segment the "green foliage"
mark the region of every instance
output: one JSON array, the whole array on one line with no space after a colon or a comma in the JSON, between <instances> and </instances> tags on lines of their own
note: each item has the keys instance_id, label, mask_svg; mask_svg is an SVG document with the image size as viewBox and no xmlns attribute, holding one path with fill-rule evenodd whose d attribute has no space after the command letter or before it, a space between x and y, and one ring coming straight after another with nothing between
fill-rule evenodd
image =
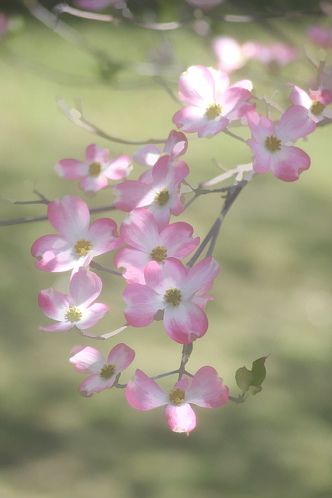
<instances>
[{"instance_id":1,"label":"green foliage","mask_svg":"<svg viewBox=\"0 0 332 498\"><path fill-rule=\"evenodd\" d=\"M252 368L253 369L249 370L244 366L240 368L236 371L235 378L238 386L243 393L249 392L254 395L262 391L262 384L265 379L266 375L266 371L265 362L268 356L264 356L255 360L252 364Z\"/></svg>"}]
</instances>

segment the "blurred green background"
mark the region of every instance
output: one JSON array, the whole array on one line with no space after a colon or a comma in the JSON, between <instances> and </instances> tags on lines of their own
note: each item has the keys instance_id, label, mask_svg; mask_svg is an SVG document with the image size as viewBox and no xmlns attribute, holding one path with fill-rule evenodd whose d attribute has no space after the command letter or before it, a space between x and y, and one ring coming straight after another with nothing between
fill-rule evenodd
<instances>
[{"instance_id":1,"label":"blurred green background","mask_svg":"<svg viewBox=\"0 0 332 498\"><path fill-rule=\"evenodd\" d=\"M312 158L312 166L297 183L286 184L269 175L257 177L243 192L226 219L215 254L223 269L214 289L215 301L208 305L210 328L205 337L196 343L190 363L192 372L206 364L214 365L236 396L235 369L269 352L267 379L262 393L240 405L230 404L221 410L197 410L200 426L188 437L168 432L160 409L145 414L128 408L122 392L113 390L84 400L77 391L81 378L68 363L69 350L76 344L91 344L107 353L115 342L124 341L136 350L136 360L122 378L126 381L138 366L151 375L178 367L181 347L169 340L160 325L129 330L116 341L96 344L71 333L49 335L38 331L38 326L48 321L37 308L36 298L40 289L52 286L65 290L68 274L49 274L35 271L29 246L38 237L51 231L47 222L0 228L1 245L0 428L0 498L220 498L330 498L332 494L331 379L332 375L331 304L332 291L331 188L331 130L327 126L309 137L303 146ZM171 87L181 70L190 64L215 64L208 43L189 32L158 33L86 22L74 25L87 41L127 67L115 73L105 71L97 60L30 19L25 19L24 27L0 42L0 117L1 218L45 214L43 206L15 206L6 200L31 200L34 186L51 199L69 193L82 195L92 207L113 201L110 190L101 192L96 198L82 194L74 183L60 180L52 170L56 161L65 157L82 157L88 143L109 146L113 154L134 152L134 147L113 145L75 127L57 110L56 98L80 101L88 118L111 134L130 139L168 136L172 115L179 107L153 78L140 74L150 67L143 62L162 43L175 48L176 64L165 77ZM191 140L187 157L193 184L219 174L215 160L227 168L250 161L250 149L220 134L212 139ZM271 96L276 88L286 89L286 81L303 81L310 67L299 63L285 73L265 75L258 65L252 65L238 77L248 74L258 80L257 91ZM194 224L197 234L203 237L216 215L222 199L212 196L199 199L181 218ZM102 300L109 303L113 312L96 327L96 333L118 327L123 321L119 280L105 274ZM260 25L219 25L219 32L247 39L274 41ZM307 24L279 24L274 26L302 45ZM111 266L112 255L97 260ZM273 97L282 102L281 92Z\"/></svg>"}]
</instances>

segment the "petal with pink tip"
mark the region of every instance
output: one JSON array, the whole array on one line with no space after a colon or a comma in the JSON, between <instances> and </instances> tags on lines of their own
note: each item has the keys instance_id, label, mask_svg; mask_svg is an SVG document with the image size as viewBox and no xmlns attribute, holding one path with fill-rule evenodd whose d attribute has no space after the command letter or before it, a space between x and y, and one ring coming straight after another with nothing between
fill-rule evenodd
<instances>
[{"instance_id":1,"label":"petal with pink tip","mask_svg":"<svg viewBox=\"0 0 332 498\"><path fill-rule=\"evenodd\" d=\"M109 165L104 169L103 174L108 178L112 180L120 180L126 178L130 173L132 169L131 162L129 156L122 155L111 161Z\"/></svg>"},{"instance_id":2,"label":"petal with pink tip","mask_svg":"<svg viewBox=\"0 0 332 498\"><path fill-rule=\"evenodd\" d=\"M70 322L58 322L48 325L44 326L40 326L39 329L43 331L52 333L53 332L62 332L67 331L71 329L75 326L75 324Z\"/></svg>"},{"instance_id":3,"label":"petal with pink tip","mask_svg":"<svg viewBox=\"0 0 332 498\"><path fill-rule=\"evenodd\" d=\"M125 268L125 271L122 275L128 282L144 284L145 283L144 274L144 267L149 263L150 259L147 254L143 252L138 250L132 249L128 247L120 250L116 255L114 261L116 268Z\"/></svg>"},{"instance_id":4,"label":"petal with pink tip","mask_svg":"<svg viewBox=\"0 0 332 498\"><path fill-rule=\"evenodd\" d=\"M218 263L211 257L207 257L192 267L189 271L187 279L185 281L183 288L183 293L186 298L188 298L196 293L202 294L206 292L211 288L213 281L219 272L220 268Z\"/></svg>"},{"instance_id":5,"label":"petal with pink tip","mask_svg":"<svg viewBox=\"0 0 332 498\"><path fill-rule=\"evenodd\" d=\"M180 129L181 129L185 132L197 132L197 130L202 128L206 124L207 120L205 115L207 107L186 106L175 113L172 119L173 123Z\"/></svg>"},{"instance_id":6,"label":"petal with pink tip","mask_svg":"<svg viewBox=\"0 0 332 498\"><path fill-rule=\"evenodd\" d=\"M164 310L164 326L169 337L175 341L182 344L189 344L206 333L208 326L208 320L206 315L202 309L195 304L188 302L186 302L175 307L170 305Z\"/></svg>"},{"instance_id":7,"label":"petal with pink tip","mask_svg":"<svg viewBox=\"0 0 332 498\"><path fill-rule=\"evenodd\" d=\"M75 159L63 159L56 164L54 168L56 173L61 177L71 180L79 179L82 178L88 174L88 166L85 164Z\"/></svg>"},{"instance_id":8,"label":"petal with pink tip","mask_svg":"<svg viewBox=\"0 0 332 498\"><path fill-rule=\"evenodd\" d=\"M189 255L198 245L200 240L199 237L193 238L193 230L192 226L187 223L183 222L177 222L167 226L160 234L160 245L167 248L167 256L181 259Z\"/></svg>"},{"instance_id":9,"label":"petal with pink tip","mask_svg":"<svg viewBox=\"0 0 332 498\"><path fill-rule=\"evenodd\" d=\"M156 145L148 144L138 149L133 155L133 160L141 165L151 167L156 163L160 156L160 151L158 147Z\"/></svg>"},{"instance_id":10,"label":"petal with pink tip","mask_svg":"<svg viewBox=\"0 0 332 498\"><path fill-rule=\"evenodd\" d=\"M210 137L226 129L229 123L229 119L225 117L219 117L218 119L212 120L206 120L204 124L200 125L197 130L199 138L200 137Z\"/></svg>"},{"instance_id":11,"label":"petal with pink tip","mask_svg":"<svg viewBox=\"0 0 332 498\"><path fill-rule=\"evenodd\" d=\"M191 384L186 391L185 400L189 403L193 403L199 406L209 408L215 408L220 407L227 403L229 399L229 389L223 383L222 379L218 377L217 371L213 367L206 366L199 369L191 380Z\"/></svg>"},{"instance_id":12,"label":"petal with pink tip","mask_svg":"<svg viewBox=\"0 0 332 498\"><path fill-rule=\"evenodd\" d=\"M166 143L164 149L165 154L169 154L172 158L176 158L186 153L188 146L188 142L186 136L181 132L176 131L172 130L169 135Z\"/></svg>"},{"instance_id":13,"label":"petal with pink tip","mask_svg":"<svg viewBox=\"0 0 332 498\"><path fill-rule=\"evenodd\" d=\"M83 191L88 192L96 192L103 189L108 187L108 179L102 174L96 177L88 176L87 176L80 181L80 186Z\"/></svg>"},{"instance_id":14,"label":"petal with pink tip","mask_svg":"<svg viewBox=\"0 0 332 498\"><path fill-rule=\"evenodd\" d=\"M77 347L75 353L70 357L69 362L74 366L77 371L84 373L88 372L93 373L99 373L100 369L101 369L105 362L103 355L96 349L92 347L89 346L80 348L77 352Z\"/></svg>"},{"instance_id":15,"label":"petal with pink tip","mask_svg":"<svg viewBox=\"0 0 332 498\"><path fill-rule=\"evenodd\" d=\"M80 391L83 396L88 397L92 396L94 393L98 393L104 390L109 389L113 386L116 379L116 375L115 374L111 377L109 379L105 379L98 374L93 374L85 379L80 386Z\"/></svg>"},{"instance_id":16,"label":"petal with pink tip","mask_svg":"<svg viewBox=\"0 0 332 498\"><path fill-rule=\"evenodd\" d=\"M36 267L41 270L51 272L65 271L73 268L74 262L71 245L63 238L56 235L45 235L36 240L33 244L31 250L32 256L36 258Z\"/></svg>"},{"instance_id":17,"label":"petal with pink tip","mask_svg":"<svg viewBox=\"0 0 332 498\"><path fill-rule=\"evenodd\" d=\"M256 142L252 139L248 141L248 145L249 144L253 152L254 157L253 158L253 170L257 173L265 173L271 169L272 153L268 151L266 147L260 143Z\"/></svg>"},{"instance_id":18,"label":"petal with pink tip","mask_svg":"<svg viewBox=\"0 0 332 498\"><path fill-rule=\"evenodd\" d=\"M135 351L125 344L121 343L114 346L109 354L107 359L108 363L114 365L116 368L116 374L120 373L128 367L133 361L135 357Z\"/></svg>"},{"instance_id":19,"label":"petal with pink tip","mask_svg":"<svg viewBox=\"0 0 332 498\"><path fill-rule=\"evenodd\" d=\"M152 322L157 311L163 308L162 297L157 294L154 290L144 285L133 283L129 283L126 288L123 295L126 306L125 311L125 316L128 324L137 327L142 327L148 325Z\"/></svg>"},{"instance_id":20,"label":"petal with pink tip","mask_svg":"<svg viewBox=\"0 0 332 498\"><path fill-rule=\"evenodd\" d=\"M89 306L92 302L96 300L100 294L102 290L102 281L98 275L90 271L85 268L81 267L72 277L70 282L69 289L69 293L76 307L81 305L85 307Z\"/></svg>"},{"instance_id":21,"label":"petal with pink tip","mask_svg":"<svg viewBox=\"0 0 332 498\"><path fill-rule=\"evenodd\" d=\"M124 222L122 223L120 232L122 240L133 248L138 249L145 252L150 251L159 244L159 229L157 220L149 209L144 208L140 208L134 210ZM147 232L150 236L146 236Z\"/></svg>"},{"instance_id":22,"label":"petal with pink tip","mask_svg":"<svg viewBox=\"0 0 332 498\"><path fill-rule=\"evenodd\" d=\"M179 81L179 99L191 105L200 106L210 105L215 99L214 89L215 90L213 77L211 74L210 68L200 65L196 65L188 68L185 72L181 74Z\"/></svg>"},{"instance_id":23,"label":"petal with pink tip","mask_svg":"<svg viewBox=\"0 0 332 498\"><path fill-rule=\"evenodd\" d=\"M62 199L51 202L48 206L48 218L51 224L57 229L60 234L69 241L74 241L84 237L85 234L89 227L90 217L89 209L86 203L78 197L74 196L64 196Z\"/></svg>"},{"instance_id":24,"label":"petal with pink tip","mask_svg":"<svg viewBox=\"0 0 332 498\"><path fill-rule=\"evenodd\" d=\"M276 135L284 142L292 142L311 133L315 130L316 126L315 124L309 116L307 110L303 107L295 105L290 107L286 111L282 116L279 122L275 127L276 131Z\"/></svg>"},{"instance_id":25,"label":"petal with pink tip","mask_svg":"<svg viewBox=\"0 0 332 498\"><path fill-rule=\"evenodd\" d=\"M117 199L114 204L119 209L128 212L138 207L143 207L150 204L150 202L153 200L149 198L150 186L137 180L127 180L113 187L113 191L117 197Z\"/></svg>"},{"instance_id":26,"label":"petal with pink tip","mask_svg":"<svg viewBox=\"0 0 332 498\"><path fill-rule=\"evenodd\" d=\"M308 94L307 92L306 92L301 88L296 85L292 85L292 90L290 95L290 99L294 105L302 106L303 107L309 110L312 104L312 100Z\"/></svg>"},{"instance_id":27,"label":"petal with pink tip","mask_svg":"<svg viewBox=\"0 0 332 498\"><path fill-rule=\"evenodd\" d=\"M186 403L179 406L171 405L167 405L165 409L165 414L168 426L173 432L182 433L189 433L196 428L196 417L195 413L189 404Z\"/></svg>"},{"instance_id":28,"label":"petal with pink tip","mask_svg":"<svg viewBox=\"0 0 332 498\"><path fill-rule=\"evenodd\" d=\"M154 380L150 378L141 370L136 370L134 378L128 382L125 393L129 405L138 410L143 411L147 411L164 405L168 403L168 396L158 385Z\"/></svg>"},{"instance_id":29,"label":"petal with pink tip","mask_svg":"<svg viewBox=\"0 0 332 498\"><path fill-rule=\"evenodd\" d=\"M275 158L272 158L271 164L271 168L273 173L276 177L288 182L297 180L301 172L309 168L310 166L310 157L301 149L297 147L291 146L284 146Z\"/></svg>"},{"instance_id":30,"label":"petal with pink tip","mask_svg":"<svg viewBox=\"0 0 332 498\"><path fill-rule=\"evenodd\" d=\"M108 252L118 247L120 242L116 234L116 224L113 219L107 218L101 218L92 223L88 232L88 239L92 245L92 251L95 256Z\"/></svg>"},{"instance_id":31,"label":"petal with pink tip","mask_svg":"<svg viewBox=\"0 0 332 498\"><path fill-rule=\"evenodd\" d=\"M101 303L94 303L85 310L84 309L83 318L79 321L74 324L79 330L85 330L94 326L98 321L102 319L107 312L109 312L109 306L105 304Z\"/></svg>"},{"instance_id":32,"label":"petal with pink tip","mask_svg":"<svg viewBox=\"0 0 332 498\"><path fill-rule=\"evenodd\" d=\"M41 309L46 316L52 319L62 321L64 316L64 312L71 304L68 299L66 295L53 289L54 288L50 288L41 291L38 295L38 304Z\"/></svg>"}]
</instances>

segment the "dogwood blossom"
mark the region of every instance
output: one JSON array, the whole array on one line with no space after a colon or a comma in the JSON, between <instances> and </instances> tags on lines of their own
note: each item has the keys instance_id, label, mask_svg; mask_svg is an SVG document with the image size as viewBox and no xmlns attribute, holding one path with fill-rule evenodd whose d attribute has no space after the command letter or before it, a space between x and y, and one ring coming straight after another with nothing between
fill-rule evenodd
<instances>
[{"instance_id":1,"label":"dogwood blossom","mask_svg":"<svg viewBox=\"0 0 332 498\"><path fill-rule=\"evenodd\" d=\"M76 347L69 361L75 368L78 372L91 374L80 384L80 391L84 396L88 397L94 394L110 388L114 385L122 371L126 369L133 361L135 356L135 351L125 344L121 343L113 347L106 360L103 356L97 349L90 347Z\"/></svg>"},{"instance_id":2,"label":"dogwood blossom","mask_svg":"<svg viewBox=\"0 0 332 498\"><path fill-rule=\"evenodd\" d=\"M46 289L41 291L38 296L38 302L39 306L46 316L57 321L57 323L40 327L43 331L53 332L66 331L74 327L84 330L94 326L109 310L109 306L102 303L94 303L100 294L102 289L102 282L98 275L84 268L80 268L71 278L69 286L69 293L65 294L57 291L52 288Z\"/></svg>"},{"instance_id":3,"label":"dogwood blossom","mask_svg":"<svg viewBox=\"0 0 332 498\"><path fill-rule=\"evenodd\" d=\"M224 385L222 379L218 377L217 371L213 368L209 366L204 366L199 369L192 378L184 376L176 383L170 392L164 392L154 380L150 378L141 370L136 370L134 379L128 382L126 389L126 398L130 406L138 410L147 411L162 406L166 406L165 411L168 426L173 432L182 433L189 433L196 428L196 416L191 406L191 404L206 408L218 408L223 406L229 401L229 391L228 387Z\"/></svg>"},{"instance_id":4,"label":"dogwood blossom","mask_svg":"<svg viewBox=\"0 0 332 498\"><path fill-rule=\"evenodd\" d=\"M66 196L61 199L51 202L48 206L48 220L59 233L42 236L33 243L31 250L32 254L36 259L36 267L41 270L49 272L59 272L71 270L77 270L78 268L87 264L96 256L103 254L117 248L119 244L119 240L116 234L116 224L111 218L99 218L90 225L90 215L88 206L83 200L75 196Z\"/></svg>"},{"instance_id":5,"label":"dogwood blossom","mask_svg":"<svg viewBox=\"0 0 332 498\"><path fill-rule=\"evenodd\" d=\"M186 106L177 112L173 117L173 121L177 127L181 129L185 132L197 132L199 137L205 137L212 136L226 129L229 123L240 118L252 107L247 102L251 96L252 85L250 81L246 80L238 82L229 87L229 79L227 75L221 71L210 67L202 66L191 66L180 76L179 85L179 98Z\"/></svg>"},{"instance_id":6,"label":"dogwood blossom","mask_svg":"<svg viewBox=\"0 0 332 498\"><path fill-rule=\"evenodd\" d=\"M114 159L110 159L110 154L108 149L103 149L91 143L86 149L86 157L84 162L74 159L64 159L58 162L55 166L55 170L60 177L71 180L80 180L80 185L81 189L87 192L95 192L108 187L108 180L121 180L128 176L132 169L129 156L120 156Z\"/></svg>"},{"instance_id":7,"label":"dogwood blossom","mask_svg":"<svg viewBox=\"0 0 332 498\"><path fill-rule=\"evenodd\" d=\"M290 98L293 104L301 106L307 109L310 117L316 124L321 121L325 118L332 119L332 90L317 89L319 90L310 90L307 92L301 88L295 85L293 85L292 93L291 91Z\"/></svg>"},{"instance_id":8,"label":"dogwood blossom","mask_svg":"<svg viewBox=\"0 0 332 498\"><path fill-rule=\"evenodd\" d=\"M332 29L330 28L326 28L319 26L311 26L308 31L308 35L311 41L316 44L324 48L328 49L332 48Z\"/></svg>"},{"instance_id":9,"label":"dogwood blossom","mask_svg":"<svg viewBox=\"0 0 332 498\"><path fill-rule=\"evenodd\" d=\"M309 117L306 109L300 106L292 106L284 113L279 121L274 122L254 112L248 114L248 124L251 131L252 137L248 142L253 152L253 168L256 173L264 173L271 170L274 176L285 181L293 181L298 179L300 173L310 167L310 158L302 149L289 145L301 137L305 137L314 130L316 125Z\"/></svg>"},{"instance_id":10,"label":"dogwood blossom","mask_svg":"<svg viewBox=\"0 0 332 498\"><path fill-rule=\"evenodd\" d=\"M178 215L183 211L184 206L180 196L180 186L184 179L189 174L189 169L186 163L182 161L177 161L174 165L172 159L168 154L159 159L152 169L142 174L138 180L127 180L113 187L114 192L117 197L114 205L119 209L128 212L141 207L148 207L154 214L157 220L162 224L167 225L171 214Z\"/></svg>"},{"instance_id":11,"label":"dogwood blossom","mask_svg":"<svg viewBox=\"0 0 332 498\"><path fill-rule=\"evenodd\" d=\"M271 44L264 44L257 42L247 41L242 47L245 58L246 57L249 59L255 59L264 64L269 65L285 66L298 58L298 50L291 46L284 43L279 42Z\"/></svg>"},{"instance_id":12,"label":"dogwood blossom","mask_svg":"<svg viewBox=\"0 0 332 498\"><path fill-rule=\"evenodd\" d=\"M191 268L185 267L181 262L174 258L169 258L161 265L154 261L147 264L144 270L145 284L129 283L124 291L125 313L128 324L138 328L151 324L158 312L163 312L163 323L166 331L170 338L182 344L189 344L206 333L208 326L208 320L204 310L207 303L211 298L208 294L214 279L219 271L219 265L209 256Z\"/></svg>"},{"instance_id":13,"label":"dogwood blossom","mask_svg":"<svg viewBox=\"0 0 332 498\"><path fill-rule=\"evenodd\" d=\"M127 281L144 284L144 268L151 261L155 261L160 264L164 264L165 260L170 257L174 257L180 259L186 257L196 248L199 243L199 237L193 238L193 227L187 223L177 222L163 227L149 210L142 208L133 211L130 216L122 223L120 233L121 240L128 245L121 249L117 254L115 258L115 264L117 268L125 267L126 271L123 275Z\"/></svg>"},{"instance_id":14,"label":"dogwood blossom","mask_svg":"<svg viewBox=\"0 0 332 498\"><path fill-rule=\"evenodd\" d=\"M237 40L231 37L225 36L216 38L213 42L212 47L218 59L218 66L220 70L225 72L230 73L244 66L247 60L246 55L241 44L237 42Z\"/></svg>"}]
</instances>

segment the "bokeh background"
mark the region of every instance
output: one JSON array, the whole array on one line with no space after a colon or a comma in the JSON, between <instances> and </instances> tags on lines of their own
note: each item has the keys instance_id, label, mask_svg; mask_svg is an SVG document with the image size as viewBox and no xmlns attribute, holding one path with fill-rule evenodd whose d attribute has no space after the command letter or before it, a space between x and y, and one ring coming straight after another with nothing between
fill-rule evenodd
<instances>
[{"instance_id":1,"label":"bokeh background","mask_svg":"<svg viewBox=\"0 0 332 498\"><path fill-rule=\"evenodd\" d=\"M1 227L0 290L1 295L0 376L0 498L221 498L330 498L332 494L332 410L331 387L332 370L331 307L332 289L331 188L331 130L328 126L311 135L303 146L312 158L312 166L297 183L286 184L269 175L258 177L244 190L225 221L215 255L223 269L214 289L215 301L209 304L210 329L204 338L195 345L189 368L193 371L206 363L215 366L236 396L235 369L269 353L264 391L241 405L231 403L221 410L198 410L199 426L189 437L168 432L160 409L145 414L129 408L120 390L105 392L90 399L81 398L77 389L81 378L68 363L69 350L76 344L92 344L107 353L115 341L96 344L71 333L50 335L40 332L37 326L48 321L37 308L36 297L40 289L52 286L65 289L68 275L38 273L30 255L30 245L38 237L51 231L47 222ZM16 9L13 32L0 42L0 117L1 219L45 214L44 206L15 206L9 200L29 200L35 187L50 199L67 194L83 195L91 207L113 202L110 189L92 197L80 192L74 182L61 181L52 170L57 160L66 157L82 157L89 142L109 147L114 154L135 152L133 147L116 145L91 135L69 122L57 109L56 98L81 102L87 117L114 136L132 139L168 136L172 115L179 107L151 74L151 62L161 53L174 54L174 64L162 74L175 92L177 76L190 64L216 64L208 41L188 29L165 33L66 19L87 41L115 62L107 67L79 46L71 45L33 19L22 9ZM181 347L169 340L159 324L145 329L129 329L120 339L136 350L136 360L124 377L126 381L137 366L152 375L178 367ZM251 160L249 148L221 134L211 139L191 140L187 157L193 184L219 174L217 162L227 169ZM321 19L305 16L286 21L278 18L266 23L231 24L214 21L214 33L271 42L284 37L304 47L307 27ZM255 79L258 91L282 103L287 81L305 82L311 67L302 61L277 74L252 63L240 75ZM196 233L203 237L223 202L217 195L199 199L181 218L195 225ZM123 320L119 279L104 274L103 300L111 305L112 313L95 328L97 333L116 328ZM159 2L161 19L168 20L168 9L174 2ZM105 256L98 261L111 266L113 256ZM316 10L317 4L300 2L301 7ZM12 7L15 2L2 2L1 7ZM314 56L320 54L308 45ZM256 1L255 9L264 8Z\"/></svg>"}]
</instances>

